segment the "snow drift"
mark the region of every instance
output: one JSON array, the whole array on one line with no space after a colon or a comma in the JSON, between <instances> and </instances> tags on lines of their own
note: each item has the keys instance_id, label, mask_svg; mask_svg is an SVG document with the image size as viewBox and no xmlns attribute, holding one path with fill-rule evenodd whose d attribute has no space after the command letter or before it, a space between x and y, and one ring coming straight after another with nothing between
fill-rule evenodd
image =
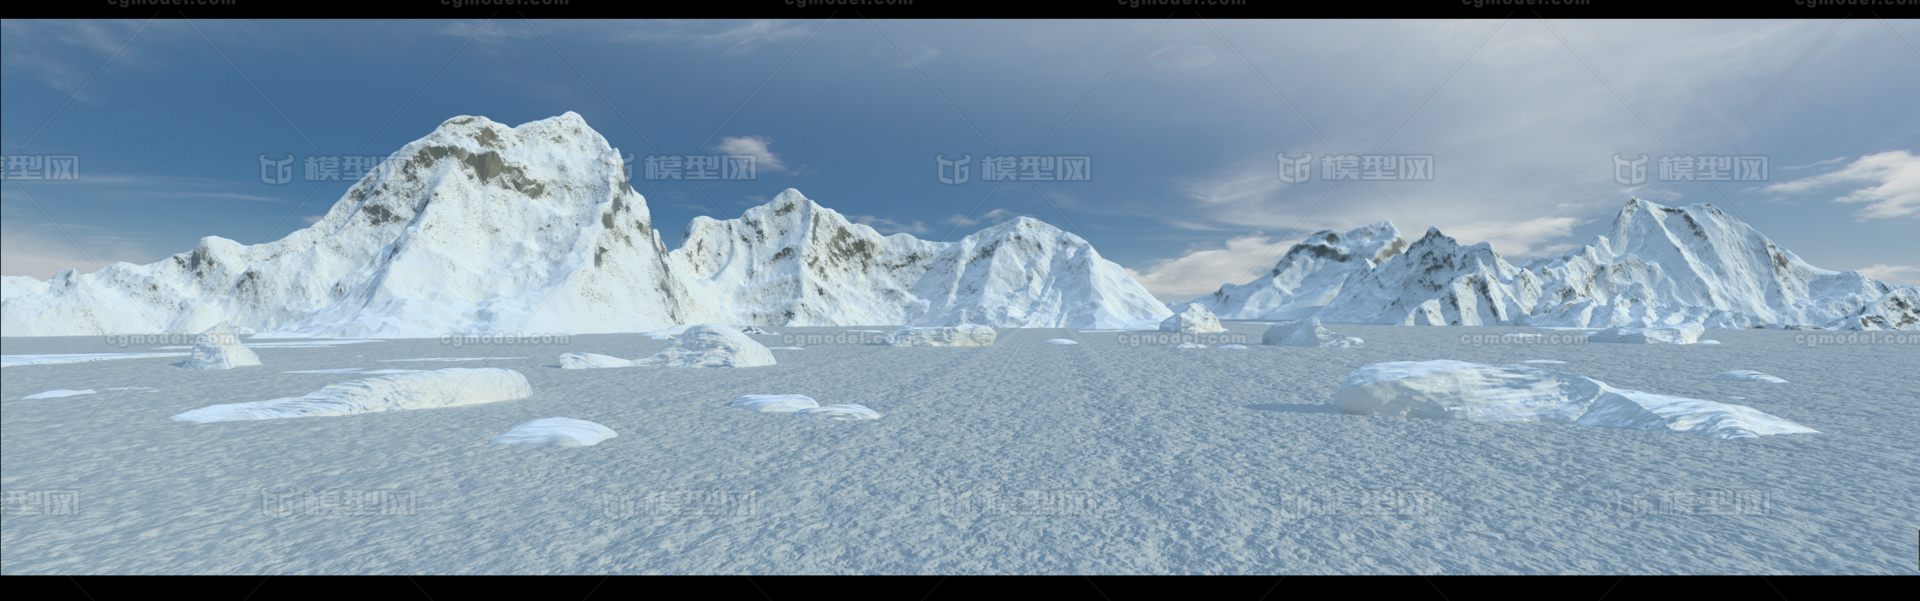
<instances>
[{"instance_id":1,"label":"snow drift","mask_svg":"<svg viewBox=\"0 0 1920 601\"><path fill-rule=\"evenodd\" d=\"M1394 362L1369 365L1350 373L1334 394L1334 403L1342 412L1362 415L1476 421L1534 421L1692 434L1719 439L1754 438L1764 435L1818 432L1797 424L1744 406L1616 389L1595 380L1565 372L1523 366L1492 366L1449 360L1419 362Z\"/></svg>"},{"instance_id":2,"label":"snow drift","mask_svg":"<svg viewBox=\"0 0 1920 601\"><path fill-rule=\"evenodd\" d=\"M610 428L594 422L569 418L556 417L532 420L519 425L508 431L491 439L490 444L572 448L590 446L617 436Z\"/></svg>"},{"instance_id":3,"label":"snow drift","mask_svg":"<svg viewBox=\"0 0 1920 601\"><path fill-rule=\"evenodd\" d=\"M221 370L247 366L256 366L262 364L255 352L247 348L240 342L238 337L224 321L198 335L187 364L190 368L204 370Z\"/></svg>"},{"instance_id":4,"label":"snow drift","mask_svg":"<svg viewBox=\"0 0 1920 601\"><path fill-rule=\"evenodd\" d=\"M451 368L343 382L324 387L304 396L244 403L215 405L172 416L175 421L208 422L276 419L319 416L335 416L387 411L450 407L520 399L532 395L531 387L525 377L517 371L498 368Z\"/></svg>"},{"instance_id":5,"label":"snow drift","mask_svg":"<svg viewBox=\"0 0 1920 601\"><path fill-rule=\"evenodd\" d=\"M1364 342L1360 338L1338 334L1323 327L1318 318L1310 318L1303 320L1275 324L1263 333L1262 343L1267 345L1350 348L1360 346Z\"/></svg>"},{"instance_id":6,"label":"snow drift","mask_svg":"<svg viewBox=\"0 0 1920 601\"><path fill-rule=\"evenodd\" d=\"M717 324L700 324L689 328L669 347L652 356L633 361L634 365L648 367L751 367L775 365L776 361L769 349L735 328Z\"/></svg>"}]
</instances>

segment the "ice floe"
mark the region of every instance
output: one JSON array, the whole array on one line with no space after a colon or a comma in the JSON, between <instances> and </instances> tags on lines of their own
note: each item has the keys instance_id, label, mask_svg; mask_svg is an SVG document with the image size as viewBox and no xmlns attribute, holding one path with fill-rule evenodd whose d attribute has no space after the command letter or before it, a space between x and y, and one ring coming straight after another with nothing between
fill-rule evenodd
<instances>
[{"instance_id":1,"label":"ice floe","mask_svg":"<svg viewBox=\"0 0 1920 601\"><path fill-rule=\"evenodd\" d=\"M1484 365L1448 360L1418 362L1390 362L1365 366L1348 375L1333 395L1335 407L1348 414L1475 421L1533 421L1693 434L1719 439L1750 438L1772 434L1818 433L1810 428L1744 406L1612 388L1601 382L1574 374L1533 367Z\"/></svg>"},{"instance_id":2,"label":"ice floe","mask_svg":"<svg viewBox=\"0 0 1920 601\"><path fill-rule=\"evenodd\" d=\"M1076 341L1067 339L1050 339L1043 342L1047 344L1066 345L1075 345L1080 344Z\"/></svg>"},{"instance_id":3,"label":"ice floe","mask_svg":"<svg viewBox=\"0 0 1920 601\"><path fill-rule=\"evenodd\" d=\"M243 403L215 405L175 415L172 419L179 421L208 422L275 419L320 416L336 416L387 411L451 407L520 399L532 396L531 386L520 372L498 368L450 368L410 374L399 374L332 384L304 396Z\"/></svg>"},{"instance_id":4,"label":"ice floe","mask_svg":"<svg viewBox=\"0 0 1920 601\"><path fill-rule=\"evenodd\" d=\"M1278 323L1272 326L1263 333L1262 343L1269 345L1347 348L1359 346L1364 343L1360 338L1342 335L1325 329L1317 318L1309 318L1301 321Z\"/></svg>"},{"instance_id":5,"label":"ice floe","mask_svg":"<svg viewBox=\"0 0 1920 601\"><path fill-rule=\"evenodd\" d=\"M1705 331L1704 327L1696 325L1673 327L1645 328L1622 326L1611 327L1588 335L1586 341L1598 343L1661 344L1694 344Z\"/></svg>"},{"instance_id":6,"label":"ice floe","mask_svg":"<svg viewBox=\"0 0 1920 601\"><path fill-rule=\"evenodd\" d=\"M559 356L559 367L563 369L583 369L631 367L635 366L635 362L631 360L605 355L590 353L566 353Z\"/></svg>"},{"instance_id":7,"label":"ice floe","mask_svg":"<svg viewBox=\"0 0 1920 601\"><path fill-rule=\"evenodd\" d=\"M878 419L881 415L865 406L856 404L836 404L804 409L794 412L794 417L798 418L819 419L838 421L849 421Z\"/></svg>"},{"instance_id":8,"label":"ice floe","mask_svg":"<svg viewBox=\"0 0 1920 601\"><path fill-rule=\"evenodd\" d=\"M886 336L886 342L893 346L991 346L997 335L992 327L968 324L948 327L903 327Z\"/></svg>"},{"instance_id":9,"label":"ice floe","mask_svg":"<svg viewBox=\"0 0 1920 601\"><path fill-rule=\"evenodd\" d=\"M58 389L21 397L22 400L44 399L96 394L96 391L91 389L79 390Z\"/></svg>"},{"instance_id":10,"label":"ice floe","mask_svg":"<svg viewBox=\"0 0 1920 601\"><path fill-rule=\"evenodd\" d=\"M1202 303L1190 302L1170 307L1175 313L1158 324L1158 330L1164 332L1200 334L1198 333L1221 333L1227 331L1220 324L1216 316Z\"/></svg>"},{"instance_id":11,"label":"ice floe","mask_svg":"<svg viewBox=\"0 0 1920 601\"><path fill-rule=\"evenodd\" d=\"M821 407L816 401L808 396L791 394L781 395L743 395L728 403L730 407L765 413L791 413L807 409L811 409Z\"/></svg>"},{"instance_id":12,"label":"ice floe","mask_svg":"<svg viewBox=\"0 0 1920 601\"><path fill-rule=\"evenodd\" d=\"M749 367L775 365L776 361L769 349L732 327L716 324L699 324L687 328L673 344L656 354L636 361L634 365L650 367Z\"/></svg>"},{"instance_id":13,"label":"ice floe","mask_svg":"<svg viewBox=\"0 0 1920 601\"><path fill-rule=\"evenodd\" d=\"M1784 379L1757 371L1749 370L1735 370L1722 373L1716 376L1716 380L1751 382L1786 383Z\"/></svg>"},{"instance_id":14,"label":"ice floe","mask_svg":"<svg viewBox=\"0 0 1920 601\"><path fill-rule=\"evenodd\" d=\"M569 418L555 417L528 421L490 440L493 444L573 448L593 445L618 435L610 428L594 422Z\"/></svg>"}]
</instances>

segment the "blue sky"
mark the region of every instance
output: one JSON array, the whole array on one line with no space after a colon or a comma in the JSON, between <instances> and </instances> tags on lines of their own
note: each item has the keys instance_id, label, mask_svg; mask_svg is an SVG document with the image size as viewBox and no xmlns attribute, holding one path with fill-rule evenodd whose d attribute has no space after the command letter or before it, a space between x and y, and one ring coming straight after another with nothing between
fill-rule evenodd
<instances>
[{"instance_id":1,"label":"blue sky","mask_svg":"<svg viewBox=\"0 0 1920 601\"><path fill-rule=\"evenodd\" d=\"M260 156L385 155L456 115L481 115L512 126L574 110L624 154L647 155L757 154L756 179L698 183L634 179L670 244L694 215L731 218L789 188L883 232L950 240L1023 214L1079 234L1169 302L1250 280L1308 232L1390 219L1411 239L1432 225L1467 243L1489 241L1506 256L1558 253L1600 234L1629 195L1667 204L1710 203L1728 209L1813 264L1904 283L1920 281L1920 156L1920 21L1846 21L909 21L823 21L3 21L0 29L0 146L7 156L80 156L79 180L8 179L0 189L4 274L44 278L65 267L91 272L113 261L154 262L212 234L251 244L279 238L326 211L350 181L261 182ZM1661 157L1766 157L1766 179L1662 182ZM1073 181L984 180L986 156L1086 157L1089 178ZM1328 181L1326 155L1426 162L1410 179ZM1314 156L1306 181L1282 182L1277 154ZM941 183L937 157L973 159L966 183ZM1640 183L1613 162L1648 157Z\"/></svg>"}]
</instances>

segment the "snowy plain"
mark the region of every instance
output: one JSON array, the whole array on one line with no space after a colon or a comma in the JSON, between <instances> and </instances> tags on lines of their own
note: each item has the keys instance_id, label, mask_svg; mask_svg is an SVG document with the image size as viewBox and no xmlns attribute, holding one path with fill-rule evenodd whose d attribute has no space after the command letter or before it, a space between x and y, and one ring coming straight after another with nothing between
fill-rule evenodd
<instances>
[{"instance_id":1,"label":"snowy plain","mask_svg":"<svg viewBox=\"0 0 1920 601\"><path fill-rule=\"evenodd\" d=\"M672 343L640 334L575 335L564 344L447 346L432 338L299 348L257 347L263 366L209 372L179 368L179 356L7 367L0 386L0 478L7 495L0 574L696 574L839 573L1143 574L1406 573L1855 574L1911 573L1920 493L1920 401L1912 374L1920 364L1920 344L1796 345L1796 330L1708 330L1719 345L1584 344L1523 327L1412 327L1329 323L1334 330L1366 339L1358 349L1259 345L1265 323L1226 321L1204 349L1177 350L1164 333L1000 328L991 347L891 347L832 328L784 328L759 343L801 348L768 367L558 369L559 354L584 351L635 360ZM1346 374L1371 363L1437 359L1506 365L1535 360L1627 390L1740 403L1821 431L1738 440L1561 424L1373 418L1339 413L1330 397ZM513 369L528 378L531 398L460 407L246 422L188 423L169 417L213 405L297 396L362 375L297 371L390 368L403 359L492 358L444 365ZM568 448L491 444L490 439L532 419L587 419L619 434L592 446ZM861 404L883 417L859 421L807 420L727 406L750 394L802 394L827 404ZM91 337L0 338L5 355L129 352ZM1788 383L1716 380L1733 370L1758 370ZM58 389L100 391L66 398L21 398Z\"/></svg>"}]
</instances>

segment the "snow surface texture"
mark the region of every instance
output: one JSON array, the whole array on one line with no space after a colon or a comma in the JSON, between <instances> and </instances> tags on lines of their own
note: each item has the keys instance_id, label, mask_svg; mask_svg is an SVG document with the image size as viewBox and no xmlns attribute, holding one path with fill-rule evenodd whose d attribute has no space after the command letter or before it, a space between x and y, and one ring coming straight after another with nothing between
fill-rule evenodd
<instances>
[{"instance_id":1,"label":"snow surface texture","mask_svg":"<svg viewBox=\"0 0 1920 601\"><path fill-rule=\"evenodd\" d=\"M1721 373L1715 378L1716 380L1750 382L1779 383L1786 383L1786 380L1771 375L1751 370L1735 370Z\"/></svg>"},{"instance_id":2,"label":"snow surface texture","mask_svg":"<svg viewBox=\"0 0 1920 601\"><path fill-rule=\"evenodd\" d=\"M1590 334L1586 338L1587 342L1604 343L1652 344L1695 344L1704 332L1704 327L1695 325L1665 328L1639 328L1618 326Z\"/></svg>"},{"instance_id":3,"label":"snow surface texture","mask_svg":"<svg viewBox=\"0 0 1920 601\"><path fill-rule=\"evenodd\" d=\"M892 346L992 346L997 334L992 327L971 324L949 327L903 327L888 335L885 339L886 343Z\"/></svg>"},{"instance_id":4,"label":"snow surface texture","mask_svg":"<svg viewBox=\"0 0 1920 601\"><path fill-rule=\"evenodd\" d=\"M811 409L821 407L816 401L808 396L800 395L743 395L728 403L730 407L765 413L791 413L807 409Z\"/></svg>"},{"instance_id":5,"label":"snow surface texture","mask_svg":"<svg viewBox=\"0 0 1920 601\"><path fill-rule=\"evenodd\" d=\"M300 397L234 404L216 405L175 415L172 419L179 421L208 422L275 419L320 416L336 416L399 410L439 408L486 403L526 398L533 393L525 377L518 372L499 368L451 368L418 373L396 375L337 383Z\"/></svg>"},{"instance_id":6,"label":"snow surface texture","mask_svg":"<svg viewBox=\"0 0 1920 601\"><path fill-rule=\"evenodd\" d=\"M59 398L84 395L96 394L96 391L91 389L77 390L58 389L34 394L21 397L22 400L29 400L55 398Z\"/></svg>"},{"instance_id":7,"label":"snow surface texture","mask_svg":"<svg viewBox=\"0 0 1920 601\"><path fill-rule=\"evenodd\" d=\"M1344 232L1323 229L1290 248L1267 274L1245 285L1226 284L1212 295L1195 301L1206 305L1218 318L1243 320L1268 319L1292 320L1310 317L1335 298L1351 276L1368 271L1406 250L1408 243L1389 221L1379 222Z\"/></svg>"},{"instance_id":8,"label":"snow surface texture","mask_svg":"<svg viewBox=\"0 0 1920 601\"><path fill-rule=\"evenodd\" d=\"M895 324L938 326L977 323L1005 327L1117 327L1170 314L1141 285L1079 237L1028 217L1005 222L950 243L919 240L904 234L883 236L790 190L732 220L695 218L671 252L654 227L645 199L630 187L620 153L573 112L511 128L481 117L457 116L397 152L350 188L319 221L278 241L249 246L219 237L205 237L191 250L148 265L117 263L94 274L60 271L48 283L8 278L0 323L9 337L198 332L224 320L264 336L406 338L534 332L582 334L644 332L678 324L822 325Z\"/></svg>"},{"instance_id":9,"label":"snow surface texture","mask_svg":"<svg viewBox=\"0 0 1920 601\"><path fill-rule=\"evenodd\" d=\"M1920 365L1920 345L1796 345L1792 330L1714 330L1727 345L1468 345L1461 335L1518 332L1525 328L1431 328L1327 323L1367 344L1334 352L1257 344L1265 326L1222 320L1250 350L1157 352L1115 336L1064 329L1002 329L992 348L909 349L832 343L779 355L779 366L738 370L546 369L565 351L645 358L670 344L634 334L577 337L572 343L493 346L478 354L514 356L536 393L527 399L429 411L394 411L346 417L216 424L168 421L171 415L220 403L295 396L353 377L280 372L356 366L471 366L377 361L450 355L433 338L259 353L270 367L205 372L168 367L179 358L6 368L0 384L6 490L77 490L77 514L9 515L0 520L4 574L710 574L1078 574L1092 571L1121 574L1913 574L1920 457L1910 426L1920 421L1907 365ZM1377 418L1343 414L1329 402L1347 374L1372 363L1437 358L1500 366L1537 358L1616 387L1746 405L1823 432L1734 441L1632 430L1533 423ZM284 485L308 491L395 489L412 491L414 513L402 517L262 516L261 489ZM554 415L595 420L621 436L587 449L537 449L486 444L518 423ZM826 403L862 403L885 417L863 422L797 420L724 406L738 395L800 392ZM4 354L106 353L120 350L95 337L0 339ZM654 491L753 491L750 516L712 515L728 508L649 496ZM1705 515L1710 494L1761 490L1771 499L1764 515ZM1714 381L1714 374L1743 368L1784 376L1791 385ZM20 401L44 390L92 388L99 395ZM1428 495L1397 506L1354 490ZM785 335L839 335L838 327L779 329ZM1073 337L1080 346L1042 345L1044 339ZM162 388L165 392L108 391L121 386Z\"/></svg>"},{"instance_id":10,"label":"snow surface texture","mask_svg":"<svg viewBox=\"0 0 1920 601\"><path fill-rule=\"evenodd\" d=\"M208 370L221 370L247 366L257 366L262 364L255 352L243 346L239 339L226 322L221 322L198 336L186 366L193 369Z\"/></svg>"},{"instance_id":11,"label":"snow surface texture","mask_svg":"<svg viewBox=\"0 0 1920 601\"><path fill-rule=\"evenodd\" d=\"M1220 325L1217 317L1200 303L1183 303L1172 308L1175 314L1158 323L1159 331L1166 332L1200 334L1198 333L1218 333L1227 331Z\"/></svg>"},{"instance_id":12,"label":"snow surface texture","mask_svg":"<svg viewBox=\"0 0 1920 601\"><path fill-rule=\"evenodd\" d=\"M25 365L46 365L70 363L80 363L109 360L191 356L190 353L89 353L87 354L57 354L11 355L0 356L0 367L11 367Z\"/></svg>"},{"instance_id":13,"label":"snow surface texture","mask_svg":"<svg viewBox=\"0 0 1920 601\"><path fill-rule=\"evenodd\" d=\"M656 354L633 362L634 365L649 367L753 367L774 365L776 361L769 349L740 332L737 328L716 324L700 324L687 328L672 345Z\"/></svg>"},{"instance_id":14,"label":"snow surface texture","mask_svg":"<svg viewBox=\"0 0 1920 601\"><path fill-rule=\"evenodd\" d=\"M490 440L491 444L571 448L589 446L617 436L612 429L594 422L569 418L555 417L528 421Z\"/></svg>"},{"instance_id":15,"label":"snow surface texture","mask_svg":"<svg viewBox=\"0 0 1920 601\"><path fill-rule=\"evenodd\" d=\"M877 419L882 416L868 407L856 404L836 404L797 410L793 414L796 418L838 421L856 421Z\"/></svg>"},{"instance_id":16,"label":"snow surface texture","mask_svg":"<svg viewBox=\"0 0 1920 601\"><path fill-rule=\"evenodd\" d=\"M1366 366L1350 374L1333 394L1335 406L1345 413L1375 416L1482 421L1539 421L1564 424L1685 433L1720 439L1753 438L1772 434L1818 433L1801 425L1747 407L1702 400L1615 389L1603 383L1571 373L1521 366L1493 366L1450 360L1418 362L1390 362Z\"/></svg>"},{"instance_id":17,"label":"snow surface texture","mask_svg":"<svg viewBox=\"0 0 1920 601\"><path fill-rule=\"evenodd\" d=\"M563 369L582 369L631 367L637 365L634 361L611 356L589 353L564 353L559 358L559 366Z\"/></svg>"},{"instance_id":18,"label":"snow surface texture","mask_svg":"<svg viewBox=\"0 0 1920 601\"><path fill-rule=\"evenodd\" d=\"M1262 334L1262 343L1268 345L1349 348L1364 344L1362 339L1332 332L1325 328L1317 318L1309 318L1304 320L1273 324Z\"/></svg>"},{"instance_id":19,"label":"snow surface texture","mask_svg":"<svg viewBox=\"0 0 1920 601\"><path fill-rule=\"evenodd\" d=\"M1920 330L1920 286L1892 286L1854 271L1836 272L1813 267L1749 226L1707 203L1672 208L1634 198L1615 216L1611 232L1558 257L1531 257L1518 267L1502 258L1488 243L1463 245L1434 228L1400 252L1399 237L1385 221L1343 234L1323 230L1295 247L1264 277L1246 285L1229 285L1199 300L1225 318L1269 319L1317 317L1325 321L1413 325L1527 325L1539 327L1583 327L1699 325L1718 329L1797 325L1859 330Z\"/></svg>"}]
</instances>

